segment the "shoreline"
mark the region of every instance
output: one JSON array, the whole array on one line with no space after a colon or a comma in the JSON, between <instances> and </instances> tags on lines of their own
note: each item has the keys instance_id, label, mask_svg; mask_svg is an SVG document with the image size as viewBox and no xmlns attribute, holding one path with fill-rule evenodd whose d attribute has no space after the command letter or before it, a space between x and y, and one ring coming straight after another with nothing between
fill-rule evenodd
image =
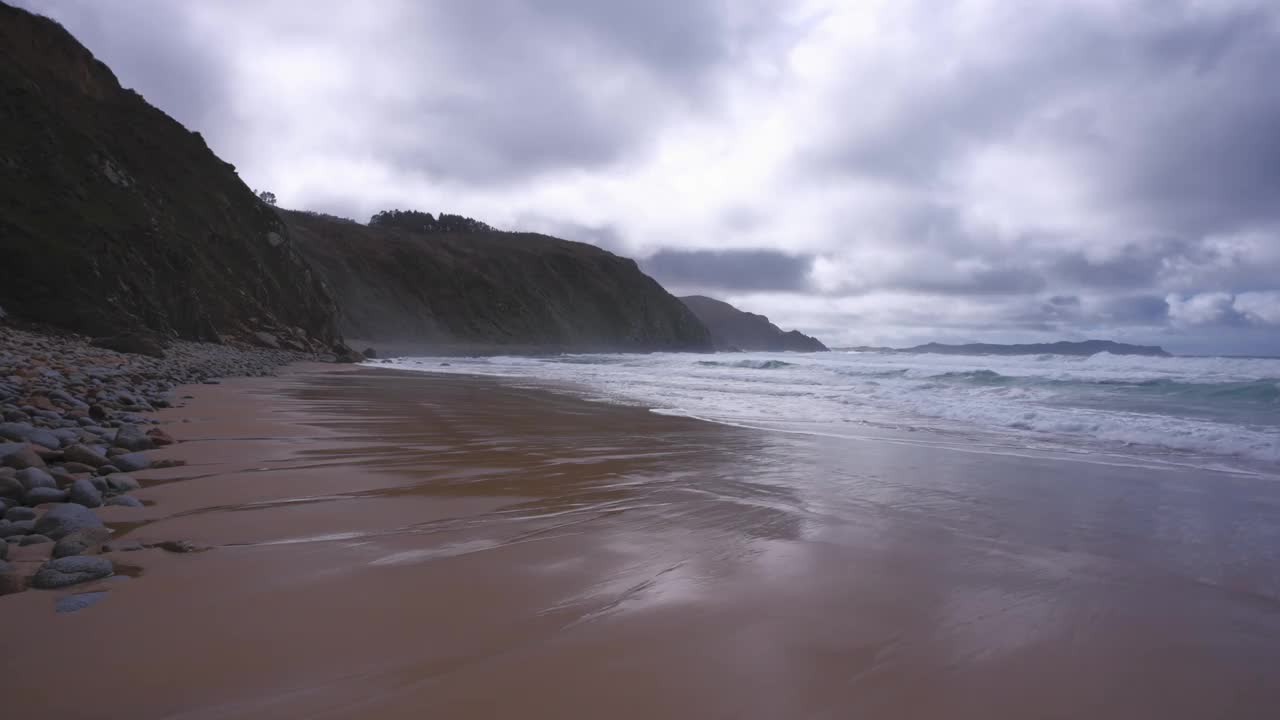
<instances>
[{"instance_id":1,"label":"shoreline","mask_svg":"<svg viewBox=\"0 0 1280 720\"><path fill-rule=\"evenodd\" d=\"M23 660L4 671L5 708L23 716L192 718L594 716L831 717L857 713L908 718L1073 715L1086 709L1095 717L1263 717L1280 696L1259 670L1280 661L1280 594L1266 547L1280 490L1253 482L1116 468L1085 477L1053 460L969 455L878 442L783 436L580 400L491 378L387 370L373 366L294 365L272 378L249 378L190 388L187 406L159 411L179 444L152 453L186 465L138 473L143 509L110 509L124 538L187 539L211 550L181 555L155 548L120 554L134 568L128 581L97 581L108 595L79 613L55 614L53 592L33 591L0 598L7 643L23 648ZM46 680L65 665L69 647L87 672L71 694Z\"/></svg>"}]
</instances>

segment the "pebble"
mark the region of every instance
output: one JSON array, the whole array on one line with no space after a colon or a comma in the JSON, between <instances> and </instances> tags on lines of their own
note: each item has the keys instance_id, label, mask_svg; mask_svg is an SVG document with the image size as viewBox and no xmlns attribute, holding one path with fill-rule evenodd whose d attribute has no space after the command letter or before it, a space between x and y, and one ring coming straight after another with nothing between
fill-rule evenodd
<instances>
[{"instance_id":1,"label":"pebble","mask_svg":"<svg viewBox=\"0 0 1280 720\"><path fill-rule=\"evenodd\" d=\"M48 487L36 487L26 493L23 498L24 505L32 507L47 503L64 503L68 497L67 491Z\"/></svg>"},{"instance_id":2,"label":"pebble","mask_svg":"<svg viewBox=\"0 0 1280 720\"><path fill-rule=\"evenodd\" d=\"M34 531L40 533L57 540L73 532L84 528L99 527L103 526L101 519L89 509L77 504L69 503L56 506L35 521Z\"/></svg>"},{"instance_id":3,"label":"pebble","mask_svg":"<svg viewBox=\"0 0 1280 720\"><path fill-rule=\"evenodd\" d=\"M56 488L57 485L53 477L48 472L39 468L32 467L19 470L15 477L21 484L25 491L29 492L36 488Z\"/></svg>"},{"instance_id":4,"label":"pebble","mask_svg":"<svg viewBox=\"0 0 1280 720\"><path fill-rule=\"evenodd\" d=\"M145 506L140 500L129 495L122 494L114 496L106 500L106 506L119 506L135 508L140 508Z\"/></svg>"},{"instance_id":5,"label":"pebble","mask_svg":"<svg viewBox=\"0 0 1280 720\"><path fill-rule=\"evenodd\" d=\"M70 488L69 497L70 501L84 506L90 508L100 507L103 503L103 498L102 494L89 479L81 478L73 481Z\"/></svg>"},{"instance_id":6,"label":"pebble","mask_svg":"<svg viewBox=\"0 0 1280 720\"><path fill-rule=\"evenodd\" d=\"M97 556L81 556L77 555L49 560L36 572L31 581L32 586L41 589L55 589L110 576L113 572L113 566L110 560Z\"/></svg>"},{"instance_id":7,"label":"pebble","mask_svg":"<svg viewBox=\"0 0 1280 720\"><path fill-rule=\"evenodd\" d=\"M126 472L131 472L144 470L151 466L151 459L142 452L133 452L124 454L112 458L111 464L120 470Z\"/></svg>"}]
</instances>

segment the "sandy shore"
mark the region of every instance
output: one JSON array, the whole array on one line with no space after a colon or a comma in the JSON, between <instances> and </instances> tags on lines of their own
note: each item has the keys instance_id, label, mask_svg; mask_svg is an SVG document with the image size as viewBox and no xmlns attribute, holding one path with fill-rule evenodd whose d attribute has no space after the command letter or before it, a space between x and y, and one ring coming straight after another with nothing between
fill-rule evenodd
<instances>
[{"instance_id":1,"label":"sandy shore","mask_svg":"<svg viewBox=\"0 0 1280 720\"><path fill-rule=\"evenodd\" d=\"M190 539L213 549L185 556L154 549L117 555L133 578L73 590L109 589L106 599L76 614L54 614L56 592L32 591L0 598L6 656L0 683L5 713L26 718L688 717L693 718L1140 718L1271 717L1280 703L1280 520L1280 489L1252 478L961 452L897 442L863 442L747 431L577 400L491 380L319 365L295 367L281 376L192 388L188 406L161 412L181 444L153 454L187 460L183 467L137 473L147 508L106 508L101 513L126 539Z\"/></svg>"}]
</instances>

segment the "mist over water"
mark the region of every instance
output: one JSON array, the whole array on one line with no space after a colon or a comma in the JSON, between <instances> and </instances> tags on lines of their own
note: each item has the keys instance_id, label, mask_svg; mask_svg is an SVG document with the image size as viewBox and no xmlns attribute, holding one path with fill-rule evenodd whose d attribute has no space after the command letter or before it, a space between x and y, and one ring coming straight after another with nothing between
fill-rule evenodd
<instances>
[{"instance_id":1,"label":"mist over water","mask_svg":"<svg viewBox=\"0 0 1280 720\"><path fill-rule=\"evenodd\" d=\"M1206 357L1074 356L966 356L923 354L834 352L807 354L786 353L602 355L567 355L540 357L402 358L383 362L401 369L504 376L557 387L592 399L648 407L658 412L777 431L855 437L907 431L915 441L997 452L1053 452L1104 458L1280 474L1280 359Z\"/></svg>"}]
</instances>

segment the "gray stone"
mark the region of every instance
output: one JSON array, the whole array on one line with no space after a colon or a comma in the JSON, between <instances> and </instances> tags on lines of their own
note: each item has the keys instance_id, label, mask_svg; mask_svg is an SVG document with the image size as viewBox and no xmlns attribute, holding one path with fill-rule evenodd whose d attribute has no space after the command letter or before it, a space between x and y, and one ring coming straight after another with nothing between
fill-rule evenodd
<instances>
[{"instance_id":1,"label":"gray stone","mask_svg":"<svg viewBox=\"0 0 1280 720\"><path fill-rule=\"evenodd\" d=\"M102 552L129 552L138 551L146 549L146 545L139 541L135 540L119 540L106 543L102 548Z\"/></svg>"},{"instance_id":2,"label":"gray stone","mask_svg":"<svg viewBox=\"0 0 1280 720\"><path fill-rule=\"evenodd\" d=\"M42 469L33 467L29 467L18 471L16 478L22 485L26 493L37 488L56 488L57 484L54 479L49 473Z\"/></svg>"},{"instance_id":3,"label":"gray stone","mask_svg":"<svg viewBox=\"0 0 1280 720\"><path fill-rule=\"evenodd\" d=\"M188 540L170 540L157 543L155 546L169 552L184 554L189 553L202 552L208 550L209 546L200 545Z\"/></svg>"},{"instance_id":4,"label":"gray stone","mask_svg":"<svg viewBox=\"0 0 1280 720\"><path fill-rule=\"evenodd\" d=\"M8 538L14 536L19 536L29 534L30 529L25 527L21 521L17 522L6 520L0 520L0 538Z\"/></svg>"},{"instance_id":5,"label":"gray stone","mask_svg":"<svg viewBox=\"0 0 1280 720\"><path fill-rule=\"evenodd\" d=\"M0 542L0 561L6 560L9 550L9 543L5 542Z\"/></svg>"},{"instance_id":6,"label":"gray stone","mask_svg":"<svg viewBox=\"0 0 1280 720\"><path fill-rule=\"evenodd\" d=\"M62 468L66 471L73 474L90 473L95 472L95 467L81 463L73 462L67 462L63 464Z\"/></svg>"},{"instance_id":7,"label":"gray stone","mask_svg":"<svg viewBox=\"0 0 1280 720\"><path fill-rule=\"evenodd\" d=\"M80 438L80 433L73 429L67 428L60 428L51 431L52 435L56 436L60 443L59 447L64 447L79 442Z\"/></svg>"},{"instance_id":8,"label":"gray stone","mask_svg":"<svg viewBox=\"0 0 1280 720\"><path fill-rule=\"evenodd\" d=\"M1 462L6 466L19 469L31 467L45 467L45 462L34 450L31 445L23 445L21 448L6 455Z\"/></svg>"},{"instance_id":9,"label":"gray stone","mask_svg":"<svg viewBox=\"0 0 1280 720\"><path fill-rule=\"evenodd\" d=\"M77 556L52 559L47 562L36 572L31 583L33 587L41 589L56 589L80 583L107 577L113 573L113 566L110 560L99 556Z\"/></svg>"},{"instance_id":10,"label":"gray stone","mask_svg":"<svg viewBox=\"0 0 1280 720\"><path fill-rule=\"evenodd\" d=\"M114 439L114 446L131 451L139 451L153 449L155 444L145 433L143 429L137 425L125 424L119 428Z\"/></svg>"},{"instance_id":11,"label":"gray stone","mask_svg":"<svg viewBox=\"0 0 1280 720\"><path fill-rule=\"evenodd\" d=\"M117 492L126 492L142 488L137 480L127 474L121 473L115 473L104 478L108 488L112 491Z\"/></svg>"},{"instance_id":12,"label":"gray stone","mask_svg":"<svg viewBox=\"0 0 1280 720\"><path fill-rule=\"evenodd\" d=\"M37 520L34 528L36 532L57 540L79 529L104 526L101 519L94 513L84 506L72 503L55 506Z\"/></svg>"},{"instance_id":13,"label":"gray stone","mask_svg":"<svg viewBox=\"0 0 1280 720\"><path fill-rule=\"evenodd\" d=\"M25 505L32 507L47 503L63 503L67 500L68 494L66 491L55 488L41 487L37 487L28 492L23 499Z\"/></svg>"},{"instance_id":14,"label":"gray stone","mask_svg":"<svg viewBox=\"0 0 1280 720\"><path fill-rule=\"evenodd\" d=\"M36 519L37 514L34 509L27 507L14 507L7 510L4 515L4 519L16 522L26 520L32 520Z\"/></svg>"},{"instance_id":15,"label":"gray stone","mask_svg":"<svg viewBox=\"0 0 1280 720\"><path fill-rule=\"evenodd\" d=\"M101 466L97 469L97 473L104 476L121 472L119 468L109 464Z\"/></svg>"},{"instance_id":16,"label":"gray stone","mask_svg":"<svg viewBox=\"0 0 1280 720\"><path fill-rule=\"evenodd\" d=\"M140 508L145 506L140 500L129 495L121 494L107 499L105 504L108 506L119 506L135 508Z\"/></svg>"},{"instance_id":17,"label":"gray stone","mask_svg":"<svg viewBox=\"0 0 1280 720\"><path fill-rule=\"evenodd\" d=\"M99 468L107 463L107 459L104 454L86 445L80 444L76 444L70 446L64 450L64 459L69 462L81 463L95 468Z\"/></svg>"},{"instance_id":18,"label":"gray stone","mask_svg":"<svg viewBox=\"0 0 1280 720\"><path fill-rule=\"evenodd\" d=\"M120 470L126 472L133 472L147 469L151 464L151 459L141 452L127 453L129 454L120 455L112 459L111 464Z\"/></svg>"},{"instance_id":19,"label":"gray stone","mask_svg":"<svg viewBox=\"0 0 1280 720\"><path fill-rule=\"evenodd\" d=\"M16 477L9 477L0 477L0 497L3 497L19 501L26 491Z\"/></svg>"},{"instance_id":20,"label":"gray stone","mask_svg":"<svg viewBox=\"0 0 1280 720\"><path fill-rule=\"evenodd\" d=\"M49 431L42 428L38 428L26 423L5 422L0 424L0 437L19 442L34 443L49 448L56 448L61 447L58 438ZM54 418L60 417L55 413Z\"/></svg>"},{"instance_id":21,"label":"gray stone","mask_svg":"<svg viewBox=\"0 0 1280 720\"><path fill-rule=\"evenodd\" d=\"M53 542L50 538L40 534L31 534L21 537L18 544L22 546L47 543Z\"/></svg>"},{"instance_id":22,"label":"gray stone","mask_svg":"<svg viewBox=\"0 0 1280 720\"><path fill-rule=\"evenodd\" d=\"M108 591L92 591L90 592L77 593L59 598L55 603L55 612L60 613L73 613L89 607L105 598L108 594Z\"/></svg>"},{"instance_id":23,"label":"gray stone","mask_svg":"<svg viewBox=\"0 0 1280 720\"><path fill-rule=\"evenodd\" d=\"M103 504L103 499L102 494L93 484L90 480L82 478L73 481L70 488L69 498L71 502L79 504L90 508L99 507Z\"/></svg>"},{"instance_id":24,"label":"gray stone","mask_svg":"<svg viewBox=\"0 0 1280 720\"><path fill-rule=\"evenodd\" d=\"M111 537L111 531L103 526L93 528L83 528L71 533L57 541L52 553L54 558L83 554L105 543Z\"/></svg>"}]
</instances>

